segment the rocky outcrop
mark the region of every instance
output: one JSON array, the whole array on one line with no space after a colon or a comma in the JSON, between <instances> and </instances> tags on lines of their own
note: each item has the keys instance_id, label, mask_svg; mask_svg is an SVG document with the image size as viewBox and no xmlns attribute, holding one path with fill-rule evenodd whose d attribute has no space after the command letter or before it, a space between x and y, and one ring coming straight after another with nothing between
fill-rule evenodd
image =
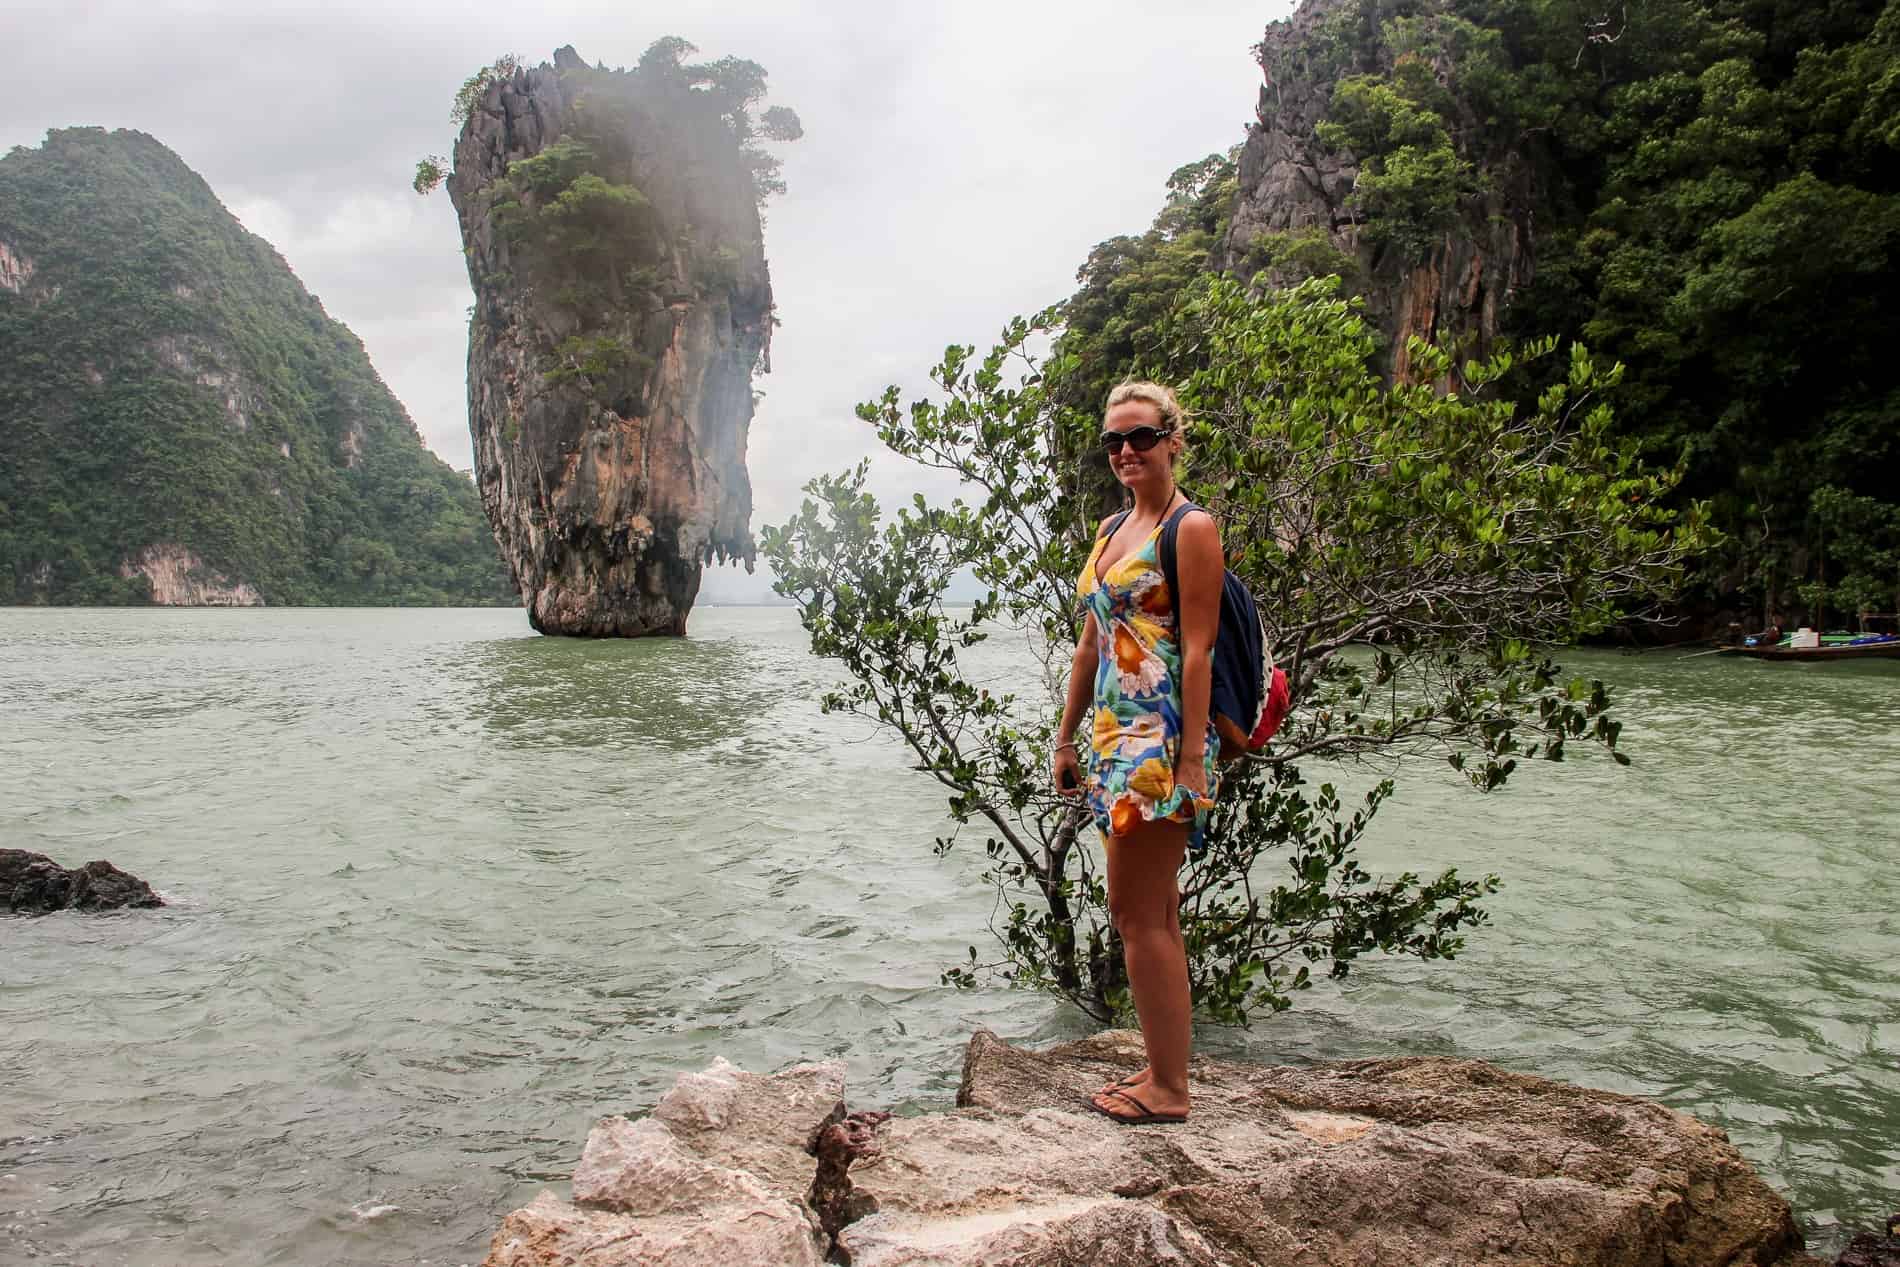
<instances>
[{"instance_id":1,"label":"rocky outcrop","mask_svg":"<svg viewBox=\"0 0 1900 1267\"><path fill-rule=\"evenodd\" d=\"M15 914L40 915L62 910L92 912L130 907L147 908L164 905L147 883L105 861L93 861L73 870L66 869L43 854L0 847L0 909Z\"/></svg>"},{"instance_id":2,"label":"rocky outcrop","mask_svg":"<svg viewBox=\"0 0 1900 1267\"><path fill-rule=\"evenodd\" d=\"M0 289L5 289L17 294L25 294L35 272L35 265L31 258L16 250L11 244L0 239Z\"/></svg>"},{"instance_id":3,"label":"rocky outcrop","mask_svg":"<svg viewBox=\"0 0 1900 1267\"><path fill-rule=\"evenodd\" d=\"M157 605L182 606L264 606L264 600L255 586L245 581L234 581L209 567L195 554L179 545L162 543L146 547L120 564L119 573L125 580L143 576L150 585L151 601Z\"/></svg>"},{"instance_id":4,"label":"rocky outcrop","mask_svg":"<svg viewBox=\"0 0 1900 1267\"><path fill-rule=\"evenodd\" d=\"M484 1267L619 1267L624 1264L707 1264L816 1267L826 1260L821 1227L803 1198L814 1174L806 1148L818 1128L843 1116L844 1067L840 1062L801 1066L770 1077L748 1074L719 1059L703 1073L683 1075L645 1120L605 1119L593 1129L573 1179L571 1203L548 1193L508 1216L492 1241Z\"/></svg>"},{"instance_id":5,"label":"rocky outcrop","mask_svg":"<svg viewBox=\"0 0 1900 1267\"><path fill-rule=\"evenodd\" d=\"M459 216L476 303L470 325L469 378L470 421L478 489L536 629L595 637L683 633L704 564L737 558L752 566L751 492L744 462L754 403L750 382L768 354L772 299L752 171L712 92L695 91L672 62L626 71L591 70L569 47L554 62L501 75L475 104L457 143L449 190Z\"/></svg>"},{"instance_id":6,"label":"rocky outcrop","mask_svg":"<svg viewBox=\"0 0 1900 1267\"><path fill-rule=\"evenodd\" d=\"M1238 191L1226 238L1215 250L1212 264L1220 270L1249 276L1264 266L1275 283L1286 283L1345 264L1348 284L1366 300L1368 315L1388 337L1387 366L1399 380L1409 372L1408 338L1457 343L1472 356L1488 355L1511 299L1533 276L1532 194L1528 165L1508 158L1488 166L1486 191L1463 199L1457 223L1422 259L1374 246L1349 202L1360 170L1352 154L1331 150L1317 135L1338 77L1374 69L1356 64L1327 26L1358 0L1305 0L1290 18L1271 24L1256 50L1265 80L1238 164ZM1314 253L1330 247L1323 266L1314 267Z\"/></svg>"},{"instance_id":7,"label":"rocky outcrop","mask_svg":"<svg viewBox=\"0 0 1900 1267\"><path fill-rule=\"evenodd\" d=\"M225 357L205 342L188 336L167 335L154 339L150 346L153 356L162 364L187 376L199 385L210 389L222 401L225 416L233 428L240 432L249 431L251 413L257 411L262 403L262 394L251 387L239 372L228 367Z\"/></svg>"},{"instance_id":8,"label":"rocky outcrop","mask_svg":"<svg viewBox=\"0 0 1900 1267\"><path fill-rule=\"evenodd\" d=\"M1505 1072L1477 1062L1417 1058L1268 1068L1201 1059L1192 1068L1196 1105L1185 1126L1120 1127L1083 1107L1085 1094L1142 1062L1138 1035L1116 1031L1037 1054L980 1032L970 1042L956 1110L887 1121L844 1116L842 1068L808 1065L766 1078L724 1064L681 1078L647 1120L606 1119L590 1136L569 1202L547 1193L509 1217L495 1237L485 1267L622 1267L717 1262L733 1267L835 1261L859 1267L1211 1267L1406 1264L1469 1267L1820 1267L1804 1254L1788 1208L1750 1169L1720 1131L1649 1102ZM822 1187L850 1219L833 1237L804 1197Z\"/></svg>"},{"instance_id":9,"label":"rocky outcrop","mask_svg":"<svg viewBox=\"0 0 1900 1267\"><path fill-rule=\"evenodd\" d=\"M1835 1267L1900 1267L1900 1214L1887 1218L1884 1235L1876 1233L1860 1233L1855 1235L1836 1261Z\"/></svg>"}]
</instances>

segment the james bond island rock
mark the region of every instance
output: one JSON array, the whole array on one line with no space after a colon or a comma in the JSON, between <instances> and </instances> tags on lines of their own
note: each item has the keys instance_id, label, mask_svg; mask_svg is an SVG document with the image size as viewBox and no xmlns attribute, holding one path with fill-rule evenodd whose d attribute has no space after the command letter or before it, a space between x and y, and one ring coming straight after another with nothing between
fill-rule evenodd
<instances>
[{"instance_id":1,"label":"james bond island rock","mask_svg":"<svg viewBox=\"0 0 1900 1267\"><path fill-rule=\"evenodd\" d=\"M834 1262L860 1267L1338 1267L1370 1263L1489 1267L1821 1267L1803 1252L1786 1203L1763 1184L1718 1130L1649 1102L1518 1075L1476 1062L1416 1058L1276 1068L1197 1060L1195 1110L1186 1126L1120 1127L1082 1107L1085 1094L1141 1065L1139 1036L1119 1030L1038 1053L1012 1047L983 1031L969 1043L957 1110L905 1118L845 1114L841 1065L804 1066L764 1078L717 1061L706 1073L684 1075L646 1120L606 1119L591 1134L568 1201L547 1193L509 1216L494 1238L485 1267L654 1267L715 1262L737 1267Z\"/></svg>"},{"instance_id":2,"label":"james bond island rock","mask_svg":"<svg viewBox=\"0 0 1900 1267\"><path fill-rule=\"evenodd\" d=\"M17 147L0 159L0 604L317 605L502 605L515 601L472 482L432 454L350 330L329 317L273 248L238 222L204 181L159 141L140 132L74 128L51 131L39 148Z\"/></svg>"},{"instance_id":3,"label":"james bond island rock","mask_svg":"<svg viewBox=\"0 0 1900 1267\"><path fill-rule=\"evenodd\" d=\"M124 908L149 908L164 905L147 883L105 861L93 861L69 870L42 854L0 847L0 911L15 914L39 915L67 909L90 912Z\"/></svg>"},{"instance_id":4,"label":"james bond island rock","mask_svg":"<svg viewBox=\"0 0 1900 1267\"><path fill-rule=\"evenodd\" d=\"M1213 251L1213 266L1248 277L1263 269L1276 285L1339 272L1388 338L1387 368L1401 380L1409 371L1408 338L1455 342L1477 357L1488 356L1513 296L1533 278L1534 162L1499 153L1480 182L1469 173L1473 158L1458 147L1498 145L1475 118L1433 122L1417 110L1397 124L1384 98L1363 100L1341 82L1365 72L1394 70L1359 0L1305 0L1291 17L1270 25L1255 52L1264 76L1255 118L1238 161L1238 188L1224 240ZM1435 86L1445 68L1413 53L1401 69Z\"/></svg>"},{"instance_id":5,"label":"james bond island rock","mask_svg":"<svg viewBox=\"0 0 1900 1267\"><path fill-rule=\"evenodd\" d=\"M682 66L690 44L662 39L630 70L591 69L569 48L532 70L505 60L471 81L462 98L467 113L446 183L458 214L475 302L469 329L469 401L478 488L535 628L545 633L616 637L683 633L705 563L755 559L745 458L755 373L767 369L774 304L763 249L759 199L781 187L758 139L790 140L800 133L795 115L778 107L750 117L764 89L764 70L738 59ZM425 162L418 189L441 173Z\"/></svg>"}]
</instances>

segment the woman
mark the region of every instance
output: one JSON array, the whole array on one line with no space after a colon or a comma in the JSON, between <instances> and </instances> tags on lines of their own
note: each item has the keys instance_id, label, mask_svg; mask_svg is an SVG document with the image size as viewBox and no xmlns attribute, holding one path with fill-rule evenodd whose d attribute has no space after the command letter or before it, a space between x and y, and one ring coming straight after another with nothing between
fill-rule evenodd
<instances>
[{"instance_id":1,"label":"woman","mask_svg":"<svg viewBox=\"0 0 1900 1267\"><path fill-rule=\"evenodd\" d=\"M1090 1107L1126 1124L1185 1121L1189 1106L1190 991L1179 914L1178 872L1192 833L1197 840L1212 802L1218 741L1210 720L1211 657L1217 631L1224 562L1216 525L1204 511L1189 511L1178 525L1176 567L1181 595L1169 594L1158 555L1159 530L1186 501L1175 486L1174 465L1183 448L1183 412L1171 388L1132 381L1115 387L1108 398L1102 439L1116 477L1132 496L1132 508L1111 533L1105 519L1077 590L1088 612L1075 652L1051 773L1058 789L1084 794L1105 842L1110 919L1123 941L1124 960L1148 1057L1148 1068L1095 1094ZM1074 733L1092 701L1094 716L1086 778L1082 778Z\"/></svg>"}]
</instances>

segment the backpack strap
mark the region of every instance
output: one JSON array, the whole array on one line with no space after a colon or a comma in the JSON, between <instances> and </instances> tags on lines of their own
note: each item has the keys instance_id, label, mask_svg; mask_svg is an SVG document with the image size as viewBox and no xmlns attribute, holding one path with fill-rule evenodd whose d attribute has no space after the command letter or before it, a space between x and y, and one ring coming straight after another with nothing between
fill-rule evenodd
<instances>
[{"instance_id":1,"label":"backpack strap","mask_svg":"<svg viewBox=\"0 0 1900 1267\"><path fill-rule=\"evenodd\" d=\"M1179 621L1180 593L1177 564L1177 539L1180 520L1190 512L1201 508L1191 501L1187 501L1169 517L1162 529L1157 548L1159 558L1178 626Z\"/></svg>"}]
</instances>

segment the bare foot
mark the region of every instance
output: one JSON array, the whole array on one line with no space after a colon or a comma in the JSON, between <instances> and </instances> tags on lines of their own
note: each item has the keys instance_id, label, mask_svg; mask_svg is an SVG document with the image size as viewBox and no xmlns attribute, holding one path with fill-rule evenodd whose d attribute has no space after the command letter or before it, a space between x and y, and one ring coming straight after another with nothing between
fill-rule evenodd
<instances>
[{"instance_id":1,"label":"bare foot","mask_svg":"<svg viewBox=\"0 0 1900 1267\"><path fill-rule=\"evenodd\" d=\"M1157 1085L1151 1079L1137 1090L1123 1088L1099 1093L1092 1099L1096 1107L1108 1115L1128 1121L1143 1121L1151 1119L1184 1120L1189 1112L1190 1100L1185 1092L1171 1092Z\"/></svg>"},{"instance_id":2,"label":"bare foot","mask_svg":"<svg viewBox=\"0 0 1900 1267\"><path fill-rule=\"evenodd\" d=\"M1152 1076L1152 1069L1144 1066L1141 1070L1129 1076L1104 1084L1097 1095L1104 1095L1113 1091L1137 1089L1148 1084Z\"/></svg>"}]
</instances>

